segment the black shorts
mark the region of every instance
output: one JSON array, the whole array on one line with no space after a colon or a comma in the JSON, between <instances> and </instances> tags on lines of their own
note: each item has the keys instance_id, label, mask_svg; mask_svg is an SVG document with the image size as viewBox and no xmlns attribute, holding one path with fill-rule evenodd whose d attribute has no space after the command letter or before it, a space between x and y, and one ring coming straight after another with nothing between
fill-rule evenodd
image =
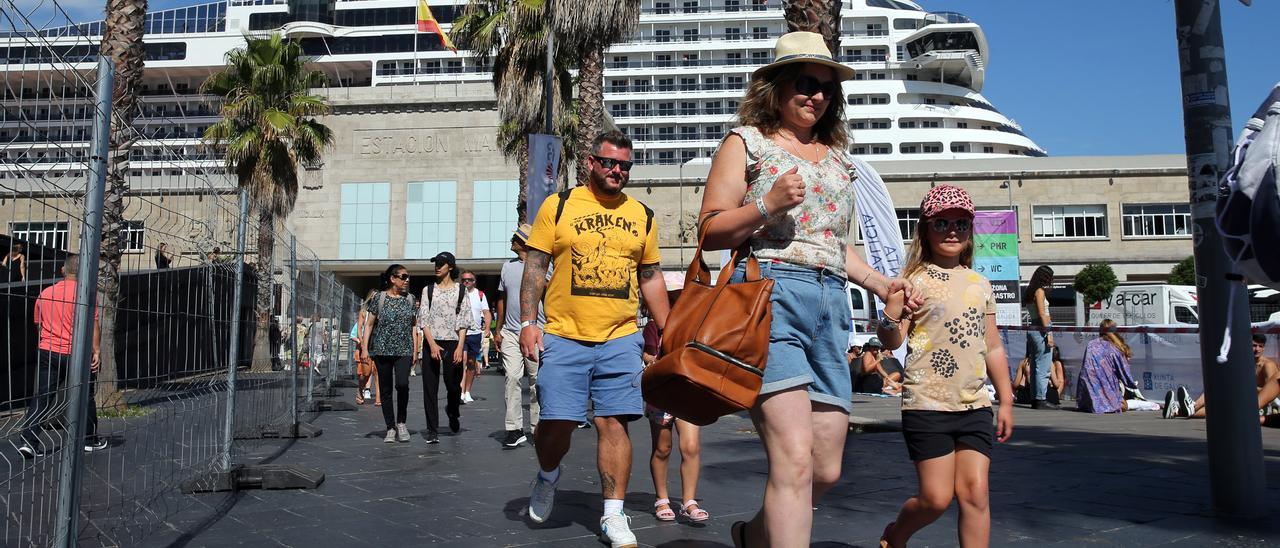
<instances>
[{"instance_id":1,"label":"black shorts","mask_svg":"<svg viewBox=\"0 0 1280 548\"><path fill-rule=\"evenodd\" d=\"M480 360L481 346L483 334L469 334L465 336L464 345L464 350L467 354L467 358L471 360Z\"/></svg>"},{"instance_id":2,"label":"black shorts","mask_svg":"<svg viewBox=\"0 0 1280 548\"><path fill-rule=\"evenodd\" d=\"M902 429L910 459L917 462L947 455L955 451L962 442L966 447L976 450L989 457L992 449L994 433L993 412L990 407L967 411L955 412L927 411L902 411Z\"/></svg>"}]
</instances>

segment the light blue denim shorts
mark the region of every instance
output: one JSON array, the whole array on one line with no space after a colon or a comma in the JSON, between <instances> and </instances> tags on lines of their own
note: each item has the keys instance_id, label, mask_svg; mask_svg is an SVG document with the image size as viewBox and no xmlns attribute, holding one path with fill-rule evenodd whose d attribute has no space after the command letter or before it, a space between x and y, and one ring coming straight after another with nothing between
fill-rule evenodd
<instances>
[{"instance_id":1,"label":"light blue denim shorts","mask_svg":"<svg viewBox=\"0 0 1280 548\"><path fill-rule=\"evenodd\" d=\"M848 342L849 318L845 278L829 270L820 270L779 263L760 261L762 276L775 281L771 296L772 310L770 342L761 395L773 393L799 386L806 386L811 401L834 405L847 413L852 410L852 390L850 373L845 354ZM745 277L745 265L738 265L730 282L741 282Z\"/></svg>"},{"instance_id":2,"label":"light blue denim shorts","mask_svg":"<svg viewBox=\"0 0 1280 548\"><path fill-rule=\"evenodd\" d=\"M640 383L643 366L641 357L643 338L641 331L636 333L599 343L585 342L549 334L544 335L544 349L541 355L537 384L537 392L540 408L540 420L565 420L579 422L586 421L589 399L596 417L617 417L625 421L635 420L643 415L644 407Z\"/></svg>"}]
</instances>

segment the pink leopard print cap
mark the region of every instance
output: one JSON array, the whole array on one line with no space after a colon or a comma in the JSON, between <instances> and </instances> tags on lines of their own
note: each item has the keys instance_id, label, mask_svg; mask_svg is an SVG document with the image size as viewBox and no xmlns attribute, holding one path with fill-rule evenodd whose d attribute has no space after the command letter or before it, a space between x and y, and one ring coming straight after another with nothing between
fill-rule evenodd
<instances>
[{"instance_id":1,"label":"pink leopard print cap","mask_svg":"<svg viewBox=\"0 0 1280 548\"><path fill-rule=\"evenodd\" d=\"M921 217L926 218L931 217L948 210L962 210L973 218L975 210L973 203L968 193L962 188L947 184L942 184L934 187L927 193L921 204Z\"/></svg>"}]
</instances>

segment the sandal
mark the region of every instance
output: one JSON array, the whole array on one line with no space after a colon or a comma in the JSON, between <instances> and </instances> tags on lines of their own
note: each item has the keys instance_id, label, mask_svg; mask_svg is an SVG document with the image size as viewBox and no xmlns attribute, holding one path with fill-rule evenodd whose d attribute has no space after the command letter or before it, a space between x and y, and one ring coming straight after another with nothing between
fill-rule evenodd
<instances>
[{"instance_id":1,"label":"sandal","mask_svg":"<svg viewBox=\"0 0 1280 548\"><path fill-rule=\"evenodd\" d=\"M896 548L891 544L889 543L887 539L896 522L890 522L885 528L879 541L879 548Z\"/></svg>"},{"instance_id":2,"label":"sandal","mask_svg":"<svg viewBox=\"0 0 1280 548\"><path fill-rule=\"evenodd\" d=\"M675 512L671 509L669 499L663 498L656 501L654 505L655 509L655 517L660 521L668 522L675 521L676 516Z\"/></svg>"},{"instance_id":3,"label":"sandal","mask_svg":"<svg viewBox=\"0 0 1280 548\"><path fill-rule=\"evenodd\" d=\"M731 525L731 538L735 548L747 548L747 540L746 533L747 523L743 521L737 521Z\"/></svg>"},{"instance_id":4,"label":"sandal","mask_svg":"<svg viewBox=\"0 0 1280 548\"><path fill-rule=\"evenodd\" d=\"M692 522L702 522L709 519L709 513L700 507L695 499L690 499L682 504L680 511L680 516Z\"/></svg>"}]
</instances>

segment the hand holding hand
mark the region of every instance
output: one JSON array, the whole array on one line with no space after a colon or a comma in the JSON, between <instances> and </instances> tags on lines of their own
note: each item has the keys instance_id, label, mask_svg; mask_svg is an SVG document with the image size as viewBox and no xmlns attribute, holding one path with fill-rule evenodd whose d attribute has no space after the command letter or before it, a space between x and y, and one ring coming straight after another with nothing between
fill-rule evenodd
<instances>
[{"instance_id":1,"label":"hand holding hand","mask_svg":"<svg viewBox=\"0 0 1280 548\"><path fill-rule=\"evenodd\" d=\"M792 209L804 201L806 192L804 179L797 173L798 165L779 176L769 191L764 197L765 205L771 215L783 213Z\"/></svg>"}]
</instances>

